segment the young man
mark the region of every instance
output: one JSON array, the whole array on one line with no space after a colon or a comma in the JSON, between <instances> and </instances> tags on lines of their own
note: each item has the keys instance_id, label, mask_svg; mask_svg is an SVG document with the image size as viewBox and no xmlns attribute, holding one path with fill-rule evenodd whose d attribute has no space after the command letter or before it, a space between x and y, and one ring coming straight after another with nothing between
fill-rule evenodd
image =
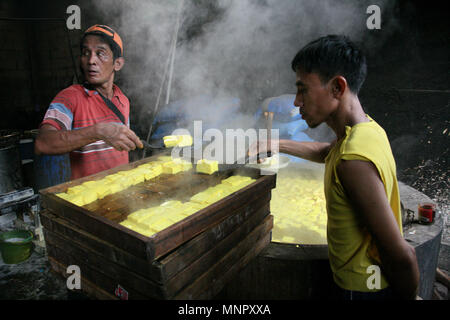
<instances>
[{"instance_id":1,"label":"young man","mask_svg":"<svg viewBox=\"0 0 450 320\"><path fill-rule=\"evenodd\" d=\"M358 93L365 79L367 67L364 55L347 37L330 35L311 42L298 52L292 63L292 67L296 74L297 95L294 104L299 107L303 118L312 129L325 121L333 130L338 138L333 143L303 142L280 140L278 147L279 151L317 162L325 163L325 175L324 179L328 218L327 231L330 264L335 282L340 289L340 296L349 299L384 299L388 298L415 299L417 292L419 277L418 267L414 249L402 238L402 230L400 200L396 176L396 167L388 139L385 132L375 121L365 114L358 98ZM374 278L369 279L378 268L381 272L378 284ZM258 147L260 152L264 151L267 142L261 142ZM253 147L249 155L256 154Z\"/></svg>"},{"instance_id":2,"label":"young man","mask_svg":"<svg viewBox=\"0 0 450 320\"><path fill-rule=\"evenodd\" d=\"M81 53L80 64L85 80L84 85L73 85L61 91L53 100L45 115L35 142L35 153L52 155L70 153L71 171L71 179L75 179L96 173L129 162L128 151L143 147L141 141L129 127L129 100L114 83L115 73L123 68L124 62L122 40L118 34L108 26L100 25L94 25L86 30L80 44ZM113 111L114 107L118 110Z\"/></svg>"}]
</instances>

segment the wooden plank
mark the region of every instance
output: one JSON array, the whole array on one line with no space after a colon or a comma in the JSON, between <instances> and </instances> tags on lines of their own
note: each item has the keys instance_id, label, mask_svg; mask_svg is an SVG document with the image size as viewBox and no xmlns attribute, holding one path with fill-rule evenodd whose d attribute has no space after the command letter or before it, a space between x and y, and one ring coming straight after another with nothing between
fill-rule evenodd
<instances>
[{"instance_id":1,"label":"wooden plank","mask_svg":"<svg viewBox=\"0 0 450 320\"><path fill-rule=\"evenodd\" d=\"M270 207L268 202L264 207L261 208L248 219L242 223L242 225L235 229L232 233L227 235L224 239L219 242L216 241L210 242L215 246L193 261L186 261L180 260L180 255L183 251L176 250L177 258L177 262L187 265L184 269L169 279L165 286L169 296L173 296L183 288L191 283L205 272L218 261L222 258L251 233L259 225L264 224L263 220L272 219L266 216L270 214Z\"/></svg>"},{"instance_id":2,"label":"wooden plank","mask_svg":"<svg viewBox=\"0 0 450 320\"><path fill-rule=\"evenodd\" d=\"M174 251L156 261L162 268L166 279L170 279L192 263L205 253L215 248L216 245L240 226L249 219L253 219L249 223L254 227L262 221L264 217L270 213L269 207L270 193L261 198L247 204L238 210L235 215L228 217L221 222L189 241L182 245Z\"/></svg>"},{"instance_id":3,"label":"wooden plank","mask_svg":"<svg viewBox=\"0 0 450 320\"><path fill-rule=\"evenodd\" d=\"M81 291L86 294L89 298L93 299L102 300L118 300L119 298L105 291L86 279L82 276L80 277L81 283ZM55 260L53 257L49 256L48 259L49 262L53 271L58 274L64 278L67 278L68 276L66 272L68 266L62 264ZM78 290L73 290L76 291Z\"/></svg>"},{"instance_id":4,"label":"wooden plank","mask_svg":"<svg viewBox=\"0 0 450 320\"><path fill-rule=\"evenodd\" d=\"M96 288L101 288L105 292L112 295L119 284L116 280L109 277L99 272L94 269L90 268L88 264L77 262L80 264L76 264L81 268L82 277L94 284ZM56 261L62 265L68 266L73 264L74 259L65 253L64 251L53 246L48 246L48 258ZM147 300L151 298L145 296L140 293L133 290L129 290L126 288L129 294L129 300Z\"/></svg>"},{"instance_id":5,"label":"wooden plank","mask_svg":"<svg viewBox=\"0 0 450 320\"><path fill-rule=\"evenodd\" d=\"M273 226L273 216L271 215L265 219L263 223L256 228L242 241L233 249L228 253L206 272L201 275L196 281L185 288L173 297L169 297L178 300L188 300L195 299L200 296L203 292L207 291L209 287L223 275L226 275L228 270L232 269L235 272L246 264L254 254L257 251L262 249L262 245L259 240L263 239L262 243L267 244L270 242L270 231ZM214 291L219 292L223 286L217 286ZM255 249L255 243L258 243L259 247ZM223 283L227 282L228 280L224 278ZM239 266L232 268L236 263ZM227 276L231 279L231 274Z\"/></svg>"},{"instance_id":6,"label":"wooden plank","mask_svg":"<svg viewBox=\"0 0 450 320\"><path fill-rule=\"evenodd\" d=\"M128 291L134 295L157 299L163 299L167 297L164 287L129 270L113 263L96 254L87 248L74 245L70 240L48 230L44 230L45 237L49 254L57 260L70 265L77 265L81 268L81 273L86 275L86 278L96 283L100 287L105 289L109 288L111 291L111 283L115 283L114 288L119 284L124 287ZM99 278L92 278L94 274Z\"/></svg>"},{"instance_id":7,"label":"wooden plank","mask_svg":"<svg viewBox=\"0 0 450 320\"><path fill-rule=\"evenodd\" d=\"M97 282L97 286L104 288L110 288L112 291L111 281L119 281L134 297L139 296L142 292L135 292L136 284L140 290L142 286L145 287L145 293L142 293L145 297L162 298L170 297L165 294L156 296L154 291L149 294L148 287L142 281L143 279L138 278L135 282L132 278L136 276L132 273L126 273L121 277L119 272L119 277L115 277L118 273L114 268L108 265L110 262L96 259L95 253L90 254L86 248L72 248L66 244L71 240L61 237L58 240L58 235L52 235L52 232L45 230L45 235L47 240L47 244L49 255L54 256L59 262L63 261L68 264L75 264L80 266L83 275L88 269L88 279L90 278ZM262 224L255 229L260 229L264 225L269 228L266 233L271 229L273 222L273 216L268 216ZM255 236L249 240L247 236L246 240L250 246L255 243ZM229 268L232 257L225 260ZM105 279L107 275L112 275L114 279ZM206 257L212 258L211 254ZM244 261L239 264L243 265ZM255 234L254 230L251 234ZM241 243L238 247L242 247ZM60 246L65 248L57 248ZM226 257L230 257L229 253ZM89 263L89 267L85 265ZM106 275L102 273L106 271ZM99 273L103 275L99 277ZM204 275L200 278L204 279ZM224 259L221 259L223 264ZM183 280L183 277L178 279ZM243 250L241 248L239 252ZM193 277L195 279L195 273ZM243 226L245 229L245 224ZM99 268L102 270L97 270Z\"/></svg>"},{"instance_id":8,"label":"wooden plank","mask_svg":"<svg viewBox=\"0 0 450 320\"><path fill-rule=\"evenodd\" d=\"M77 234L70 234L60 235L55 232L55 228L51 231L44 229L45 237L49 252L57 258L66 261L59 249L72 258L67 263L79 265L86 262L94 270L116 279L129 290L134 289L147 296L160 299L172 296L181 288L191 282L223 256L238 242L248 234L257 225L266 217L265 221L273 218L266 216L269 212L269 204L265 201L260 202L264 205L256 213L252 213L248 219L243 221L241 226L232 233L227 236L222 242L212 242L213 248L196 261L195 261L168 283L163 285L147 281L133 272L115 265L115 263L98 256L98 253L72 240L77 238ZM202 237L201 241L196 241L192 240L193 244L185 247L181 254L175 254L167 260L169 264L177 261L176 257L183 257L183 253L189 253L189 249L195 248L195 246L205 242L206 238ZM186 265L193 259L189 259L183 263ZM99 285L105 287L104 279ZM225 227L221 225L216 232L221 230ZM242 212L244 217L246 212ZM46 217L42 220L46 222ZM84 274L84 266L82 270Z\"/></svg>"},{"instance_id":9,"label":"wooden plank","mask_svg":"<svg viewBox=\"0 0 450 320\"><path fill-rule=\"evenodd\" d=\"M53 214L47 210L40 211L41 222L44 228L61 235L73 242L77 245L86 247L93 251L97 254L102 256L106 259L131 270L158 283L163 283L162 271L159 265L152 264L108 243L84 231L65 220Z\"/></svg>"},{"instance_id":10,"label":"wooden plank","mask_svg":"<svg viewBox=\"0 0 450 320\"><path fill-rule=\"evenodd\" d=\"M210 300L215 298L227 284L235 278L239 273L242 270L254 259L259 255L266 246L270 244L271 238L271 234L267 233L264 237L257 242L252 249L247 252L238 262L233 264L226 272L215 279L212 283L206 290L195 296L195 300Z\"/></svg>"},{"instance_id":11,"label":"wooden plank","mask_svg":"<svg viewBox=\"0 0 450 320\"><path fill-rule=\"evenodd\" d=\"M209 228L221 220L233 214L243 203L257 199L260 194L270 191L275 186L276 176L261 176L256 182L203 209L181 221L158 233L151 237L145 237L103 217L98 216L83 208L78 207L52 194L43 194L49 209L54 213L72 222L84 230L107 241L124 250L130 252L137 257L151 261L155 260Z\"/></svg>"}]
</instances>

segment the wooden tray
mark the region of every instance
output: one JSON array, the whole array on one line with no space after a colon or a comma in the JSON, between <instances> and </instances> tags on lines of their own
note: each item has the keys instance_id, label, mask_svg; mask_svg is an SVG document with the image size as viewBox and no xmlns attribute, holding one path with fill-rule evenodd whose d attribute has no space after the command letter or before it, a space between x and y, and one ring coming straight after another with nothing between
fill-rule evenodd
<instances>
[{"instance_id":1,"label":"wooden tray","mask_svg":"<svg viewBox=\"0 0 450 320\"><path fill-rule=\"evenodd\" d=\"M86 181L101 179L106 176L124 170L128 170L148 162L156 160L156 157L151 157L133 163L124 165L87 177L75 180L45 189L40 191L45 207L54 214L66 220L78 228L103 240L143 260L152 261L166 254L221 221L232 215L246 203L254 201L275 187L276 175L261 176L258 169L244 168L228 172L226 176L214 175L210 176L192 173L181 173L174 175L162 175L157 178L129 188L117 194L111 195L86 206L80 207L54 195L60 192L64 192L70 187L78 185ZM200 191L218 183L223 179L234 174L239 174L258 179L253 183L247 186L150 237L144 236L120 225L119 222L125 219L128 214L140 208L148 207L149 202L156 204L169 199L178 198L181 191L187 198ZM111 211L104 210L106 204L115 208Z\"/></svg>"}]
</instances>

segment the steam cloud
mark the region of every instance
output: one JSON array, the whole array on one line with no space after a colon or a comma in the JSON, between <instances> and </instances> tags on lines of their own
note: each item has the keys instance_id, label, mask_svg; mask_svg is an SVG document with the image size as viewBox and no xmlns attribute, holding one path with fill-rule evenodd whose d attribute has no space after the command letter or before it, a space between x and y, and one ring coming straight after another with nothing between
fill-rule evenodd
<instances>
[{"instance_id":1,"label":"steam cloud","mask_svg":"<svg viewBox=\"0 0 450 320\"><path fill-rule=\"evenodd\" d=\"M294 93L294 74L289 65L296 52L304 45L315 38L328 34L346 34L354 40L364 42L368 31L366 24L368 5L377 4L382 10L382 19L391 15L396 1L388 1L284 0L227 0L205 1L185 0L183 10L176 54L171 101L206 94L215 97L236 97L241 99L241 108L245 116L232 115L235 123L243 128L253 126L250 116L265 98ZM126 84L126 93L138 98L134 100L140 108L141 119L147 119L154 106L161 83L177 18L178 6L181 0L115 1L102 0L94 2L99 15L104 17L103 23L113 25L123 37L127 63L120 76ZM383 20L384 35L395 22ZM231 115L211 111L218 120ZM165 99L165 90L161 100L161 107Z\"/></svg>"}]
</instances>

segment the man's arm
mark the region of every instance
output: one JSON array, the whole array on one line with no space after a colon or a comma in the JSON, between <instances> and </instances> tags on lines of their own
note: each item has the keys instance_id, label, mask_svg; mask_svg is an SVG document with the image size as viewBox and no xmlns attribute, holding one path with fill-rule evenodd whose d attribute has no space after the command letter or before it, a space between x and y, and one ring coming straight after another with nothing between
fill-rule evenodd
<instances>
[{"instance_id":1,"label":"man's arm","mask_svg":"<svg viewBox=\"0 0 450 320\"><path fill-rule=\"evenodd\" d=\"M382 266L380 266L385 273L390 285L399 297L405 299L415 299L417 292L419 281L419 274L417 261L414 248L407 243L403 238L400 232L386 195L382 181L374 164L370 162L354 160L347 161L343 160L337 167L337 173L346 193L355 209L361 216L363 222L373 237L381 258Z\"/></svg>"},{"instance_id":2,"label":"man's arm","mask_svg":"<svg viewBox=\"0 0 450 320\"><path fill-rule=\"evenodd\" d=\"M324 163L326 157L331 149L335 143L335 140L331 143L323 142L301 142L292 140L280 139L279 141L273 140L269 143L266 141L260 141L251 146L248 153L250 157L254 157L258 154L263 154L269 151L276 152L276 151L284 153L298 157L315 162ZM264 159L260 159L261 162Z\"/></svg>"},{"instance_id":3,"label":"man's arm","mask_svg":"<svg viewBox=\"0 0 450 320\"><path fill-rule=\"evenodd\" d=\"M35 153L39 155L44 154L54 155L67 153L99 140L103 140L108 144L120 151L128 151L133 150L137 147L142 148L142 143L132 130L124 125L113 123L100 123L92 126L76 130L58 130L51 125L45 124L41 127L35 141Z\"/></svg>"},{"instance_id":4,"label":"man's arm","mask_svg":"<svg viewBox=\"0 0 450 320\"><path fill-rule=\"evenodd\" d=\"M335 140L331 143L325 142L302 142L291 140L280 140L279 145L279 150L280 152L288 154L308 160L320 163L324 163L326 157L331 149L335 143Z\"/></svg>"}]
</instances>

